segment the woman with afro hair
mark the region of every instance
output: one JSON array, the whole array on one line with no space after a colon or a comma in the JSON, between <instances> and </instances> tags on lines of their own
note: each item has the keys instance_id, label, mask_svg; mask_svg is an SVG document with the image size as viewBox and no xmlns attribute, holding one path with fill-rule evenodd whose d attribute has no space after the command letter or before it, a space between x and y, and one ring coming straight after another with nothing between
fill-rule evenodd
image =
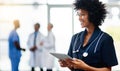
<instances>
[{"instance_id":1,"label":"woman with afro hair","mask_svg":"<svg viewBox=\"0 0 120 71\"><path fill-rule=\"evenodd\" d=\"M107 12L105 8L105 4L104 4L98 0L76 0L74 4L75 8L74 8L77 12L78 17L79 15L79 20L81 24L80 24L82 28L85 28L85 30L74 35L73 36L71 41L70 46L68 53L68 55L72 57L74 59L71 59L59 60L60 66L63 67L67 67L72 71L111 71L113 66L117 65L118 63L115 50L113 38L108 34L107 33L102 31L99 27L104 21Z\"/></svg>"}]
</instances>

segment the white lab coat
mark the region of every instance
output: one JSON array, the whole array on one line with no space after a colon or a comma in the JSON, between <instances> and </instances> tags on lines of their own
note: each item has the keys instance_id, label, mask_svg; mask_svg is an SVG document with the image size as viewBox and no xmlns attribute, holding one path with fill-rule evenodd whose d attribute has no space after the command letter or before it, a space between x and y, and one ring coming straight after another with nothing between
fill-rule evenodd
<instances>
[{"instance_id":1,"label":"white lab coat","mask_svg":"<svg viewBox=\"0 0 120 71\"><path fill-rule=\"evenodd\" d=\"M52 69L54 66L54 57L48 53L53 52L55 52L55 38L51 30L49 33L48 31L48 36L44 39L43 46L43 58L42 56L43 60L42 63L43 65L42 66L47 68L48 69Z\"/></svg>"},{"instance_id":2,"label":"white lab coat","mask_svg":"<svg viewBox=\"0 0 120 71\"><path fill-rule=\"evenodd\" d=\"M37 66L41 67L42 63L42 49L43 49L41 45L40 47L40 43L44 38L44 37L39 31L36 38L36 42L37 50L34 52L30 51L30 58L29 63L31 67L36 67ZM30 34L30 35L28 39L28 42L27 42L29 49L33 47L34 45L34 33Z\"/></svg>"}]
</instances>

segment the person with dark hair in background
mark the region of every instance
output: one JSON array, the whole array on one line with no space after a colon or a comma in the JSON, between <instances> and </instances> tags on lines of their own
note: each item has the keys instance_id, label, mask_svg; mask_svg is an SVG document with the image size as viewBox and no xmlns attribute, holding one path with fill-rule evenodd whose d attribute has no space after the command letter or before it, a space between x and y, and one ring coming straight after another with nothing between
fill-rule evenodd
<instances>
[{"instance_id":1,"label":"person with dark hair in background","mask_svg":"<svg viewBox=\"0 0 120 71\"><path fill-rule=\"evenodd\" d=\"M35 67L38 67L36 66L40 67L40 71L44 71L43 70L41 67L42 63L41 65L42 61L42 46L40 46L40 43L44 37L42 33L39 32L40 26L39 22L38 24L37 22L34 26L34 31L31 35L30 33L27 43L30 51L30 66L32 67L31 70L31 71L35 71Z\"/></svg>"},{"instance_id":2,"label":"person with dark hair in background","mask_svg":"<svg viewBox=\"0 0 120 71\"><path fill-rule=\"evenodd\" d=\"M8 42L9 40L9 57L11 62L12 70L13 71L20 71L18 69L21 56L21 50L24 51L26 50L23 48L21 48L20 43L19 37L16 31L20 26L19 21L20 20L14 20L14 30L10 33L9 38Z\"/></svg>"},{"instance_id":3,"label":"person with dark hair in background","mask_svg":"<svg viewBox=\"0 0 120 71\"><path fill-rule=\"evenodd\" d=\"M68 53L68 55L72 57L74 59L71 59L59 60L60 66L63 67L67 67L73 71L111 71L112 66L114 66L118 64L118 63L115 50L113 39L110 35L105 32L102 31L99 27L104 21L107 12L105 8L105 4L104 4L98 0L76 0L74 4L75 8L76 11L77 9L77 13L79 17L79 21L81 22L81 27L84 28L85 28L85 30L78 33L74 35L73 35L70 46Z\"/></svg>"}]
</instances>

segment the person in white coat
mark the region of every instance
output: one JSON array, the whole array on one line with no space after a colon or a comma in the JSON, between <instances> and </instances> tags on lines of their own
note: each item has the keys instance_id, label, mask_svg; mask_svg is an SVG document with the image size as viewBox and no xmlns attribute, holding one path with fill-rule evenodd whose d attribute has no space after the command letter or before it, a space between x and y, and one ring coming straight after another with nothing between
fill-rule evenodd
<instances>
[{"instance_id":1,"label":"person in white coat","mask_svg":"<svg viewBox=\"0 0 120 71\"><path fill-rule=\"evenodd\" d=\"M46 37L42 43L39 44L43 46L43 58L42 56L43 60L42 63L43 61L42 65L43 64L42 66L48 69L46 70L48 71L52 71L52 70L54 66L54 58L51 54L50 56L50 52L55 52L55 37L53 33L52 32L53 25L49 23L47 27L48 33L47 37Z\"/></svg>"},{"instance_id":2,"label":"person in white coat","mask_svg":"<svg viewBox=\"0 0 120 71\"><path fill-rule=\"evenodd\" d=\"M42 53L42 45L41 47L40 43L44 37L43 34L42 35L39 31L40 25L41 24L37 23L34 25L34 30L36 31L31 34L30 35L28 39L28 42L27 42L30 52L30 61L29 62L31 63L29 63L32 68L31 67L31 71L35 71L35 67L40 67L40 71L43 71L41 67L42 63L41 65L42 61L42 57L41 59Z\"/></svg>"}]
</instances>

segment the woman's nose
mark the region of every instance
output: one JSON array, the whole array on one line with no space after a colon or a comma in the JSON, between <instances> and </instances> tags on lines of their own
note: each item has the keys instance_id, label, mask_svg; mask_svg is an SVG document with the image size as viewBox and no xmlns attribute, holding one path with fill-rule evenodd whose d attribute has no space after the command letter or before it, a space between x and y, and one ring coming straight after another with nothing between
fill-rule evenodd
<instances>
[{"instance_id":1,"label":"woman's nose","mask_svg":"<svg viewBox=\"0 0 120 71\"><path fill-rule=\"evenodd\" d=\"M82 20L82 16L79 16L79 21Z\"/></svg>"}]
</instances>

